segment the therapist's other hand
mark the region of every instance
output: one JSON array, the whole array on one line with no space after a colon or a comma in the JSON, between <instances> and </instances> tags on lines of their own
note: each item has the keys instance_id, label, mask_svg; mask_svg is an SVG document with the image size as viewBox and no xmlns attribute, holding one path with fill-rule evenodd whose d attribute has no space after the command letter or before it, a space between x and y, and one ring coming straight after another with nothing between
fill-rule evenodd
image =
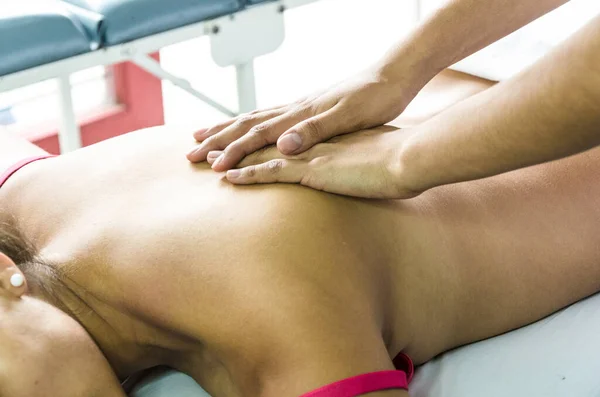
<instances>
[{"instance_id":1,"label":"therapist's other hand","mask_svg":"<svg viewBox=\"0 0 600 397\"><path fill-rule=\"evenodd\" d=\"M337 137L325 143L318 144L302 154L290 156L283 155L274 147L262 150L248 156L234 169L227 172L226 177L231 183L242 185L272 183L297 183L317 190L344 195L366 198L392 198L405 199L415 197L421 192L413 186L407 177L399 160L402 144L409 134L406 130L398 130L392 127L384 126L378 128ZM223 152L215 151L208 154L208 162L212 164Z\"/></svg>"},{"instance_id":2,"label":"therapist's other hand","mask_svg":"<svg viewBox=\"0 0 600 397\"><path fill-rule=\"evenodd\" d=\"M366 71L325 91L292 104L255 112L241 116L211 128L197 131L193 136L202 143L188 154L188 159L193 162L205 161L209 152L219 150L223 151L221 159L212 163L213 170L221 172L232 168L246 156L261 148L276 143L280 152L287 155L300 154L317 144L335 136L385 124L398 116L415 96L418 90L410 90L408 76L405 83L396 78L391 81L378 72Z\"/></svg>"}]
</instances>

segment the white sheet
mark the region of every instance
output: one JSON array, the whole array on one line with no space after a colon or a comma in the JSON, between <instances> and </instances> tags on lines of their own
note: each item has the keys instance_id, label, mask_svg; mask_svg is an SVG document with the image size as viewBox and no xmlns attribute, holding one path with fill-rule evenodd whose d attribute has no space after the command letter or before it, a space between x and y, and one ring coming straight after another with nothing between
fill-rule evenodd
<instances>
[{"instance_id":1,"label":"white sheet","mask_svg":"<svg viewBox=\"0 0 600 397\"><path fill-rule=\"evenodd\" d=\"M411 386L411 397L600 397L600 293L527 327L449 352L419 368Z\"/></svg>"},{"instance_id":2,"label":"white sheet","mask_svg":"<svg viewBox=\"0 0 600 397\"><path fill-rule=\"evenodd\" d=\"M210 397L194 380L185 374L169 370L161 373L154 374L139 382L129 395L131 397Z\"/></svg>"}]
</instances>

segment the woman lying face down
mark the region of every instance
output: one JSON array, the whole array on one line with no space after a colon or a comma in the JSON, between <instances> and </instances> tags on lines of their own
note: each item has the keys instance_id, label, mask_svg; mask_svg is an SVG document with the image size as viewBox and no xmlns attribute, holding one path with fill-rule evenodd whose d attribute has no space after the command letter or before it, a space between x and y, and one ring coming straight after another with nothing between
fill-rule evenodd
<instances>
[{"instance_id":1,"label":"woman lying face down","mask_svg":"<svg viewBox=\"0 0 600 397\"><path fill-rule=\"evenodd\" d=\"M118 382L151 367L166 365L191 375L213 396L295 397L346 378L395 369L392 360L402 352L419 364L446 350L524 326L599 290L600 186L593 171L600 167L600 150L485 180L438 188L408 201L373 201L350 199L289 185L232 187L205 164L191 165L182 156L190 146L189 132L162 127L129 134L59 157L36 161L15 172L0 189L0 395L9 397L34 396L123 396ZM0 147L14 158L0 155L3 170L21 158L40 154L37 148L0 141ZM368 395L372 396L407 396L407 391L397 388ZM387 127L370 134L387 134Z\"/></svg>"},{"instance_id":2,"label":"woman lying face down","mask_svg":"<svg viewBox=\"0 0 600 397\"><path fill-rule=\"evenodd\" d=\"M59 279L54 267L35 256L35 251L11 224L3 223L0 238L0 357L0 396L31 397L55 395L60 396L125 396L110 366L88 333L75 319L66 314L69 310L63 306L58 294L62 294Z\"/></svg>"}]
</instances>

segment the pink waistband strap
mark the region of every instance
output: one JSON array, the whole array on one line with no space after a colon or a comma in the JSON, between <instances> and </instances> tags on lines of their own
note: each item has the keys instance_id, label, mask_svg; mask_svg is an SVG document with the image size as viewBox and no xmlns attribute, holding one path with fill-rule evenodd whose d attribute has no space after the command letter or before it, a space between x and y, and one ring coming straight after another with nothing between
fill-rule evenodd
<instances>
[{"instance_id":1,"label":"pink waistband strap","mask_svg":"<svg viewBox=\"0 0 600 397\"><path fill-rule=\"evenodd\" d=\"M407 374L408 383L410 384L414 375L415 370L413 361L409 356L404 353L400 353L394 358L393 362L396 369L403 371Z\"/></svg>"},{"instance_id":2,"label":"pink waistband strap","mask_svg":"<svg viewBox=\"0 0 600 397\"><path fill-rule=\"evenodd\" d=\"M303 395L300 397L353 397L377 391L381 391L395 389L408 389L408 383L406 374L402 371L381 371L357 376L350 378L328 385L309 393Z\"/></svg>"},{"instance_id":3,"label":"pink waistband strap","mask_svg":"<svg viewBox=\"0 0 600 397\"><path fill-rule=\"evenodd\" d=\"M0 187L2 187L9 178L16 172L25 166L36 161L37 161L55 156L51 155L41 155L43 156L38 156L27 158L18 162L12 166L7 169L4 173L0 174Z\"/></svg>"}]
</instances>

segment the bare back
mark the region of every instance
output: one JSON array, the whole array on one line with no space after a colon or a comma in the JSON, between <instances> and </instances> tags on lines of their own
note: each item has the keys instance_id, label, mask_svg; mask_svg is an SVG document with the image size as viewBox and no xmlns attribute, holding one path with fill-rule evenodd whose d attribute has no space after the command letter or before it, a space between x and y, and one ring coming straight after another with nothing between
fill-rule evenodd
<instances>
[{"instance_id":1,"label":"bare back","mask_svg":"<svg viewBox=\"0 0 600 397\"><path fill-rule=\"evenodd\" d=\"M293 186L232 187L204 165L190 165L182 155L190 147L189 132L156 127L23 168L15 183L27 183L15 204L22 215L21 226L43 249L43 255L72 269L74 276L97 298L177 336L191 351L188 365L178 364L217 395L237 395L233 383L243 384L261 364L283 378L291 372L303 379L318 379L320 370L311 357L352 362L353 358L391 356L404 349L420 363L449 348L504 332L535 320L600 289L599 267L600 187L593 177L600 164L599 150L559 162L480 181L435 189L413 200L403 202L354 200ZM334 381L346 375L333 372L327 375ZM358 362L352 370L365 371Z\"/></svg>"}]
</instances>

